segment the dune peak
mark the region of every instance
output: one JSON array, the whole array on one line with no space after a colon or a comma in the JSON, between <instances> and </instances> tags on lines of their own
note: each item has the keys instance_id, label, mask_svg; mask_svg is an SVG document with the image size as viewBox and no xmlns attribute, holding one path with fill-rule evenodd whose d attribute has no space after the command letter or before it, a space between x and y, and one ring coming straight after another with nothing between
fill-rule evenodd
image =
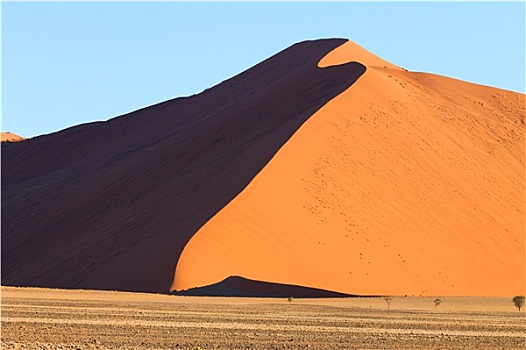
<instances>
[{"instance_id":1,"label":"dune peak","mask_svg":"<svg viewBox=\"0 0 526 350\"><path fill-rule=\"evenodd\" d=\"M394 69L403 70L403 69L379 57L357 44L349 40L346 41L346 42L334 49L322 58L318 63L318 67L321 68L340 65L352 62L358 62L368 67L377 67Z\"/></svg>"}]
</instances>

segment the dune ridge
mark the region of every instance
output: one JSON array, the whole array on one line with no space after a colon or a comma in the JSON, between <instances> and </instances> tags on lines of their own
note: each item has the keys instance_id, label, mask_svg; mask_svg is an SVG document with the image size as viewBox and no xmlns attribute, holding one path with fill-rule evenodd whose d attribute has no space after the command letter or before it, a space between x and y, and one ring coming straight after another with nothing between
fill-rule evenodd
<instances>
[{"instance_id":1,"label":"dune ridge","mask_svg":"<svg viewBox=\"0 0 526 350\"><path fill-rule=\"evenodd\" d=\"M524 131L525 95L430 74L407 72L376 57L352 42L347 42L320 60L319 67L326 67L356 61L366 65L368 69L358 82L333 99L306 122L244 190L194 235L181 254L171 289L180 290L212 284L233 274L257 280L287 283L351 294L434 295L509 295L525 292Z\"/></svg>"},{"instance_id":2,"label":"dune ridge","mask_svg":"<svg viewBox=\"0 0 526 350\"><path fill-rule=\"evenodd\" d=\"M345 64L354 61L359 62L364 65L371 68L376 67L380 67L392 69L403 70L403 68L397 66L379 57L355 43L349 40L333 50L322 58L318 63L318 67L323 68Z\"/></svg>"}]
</instances>

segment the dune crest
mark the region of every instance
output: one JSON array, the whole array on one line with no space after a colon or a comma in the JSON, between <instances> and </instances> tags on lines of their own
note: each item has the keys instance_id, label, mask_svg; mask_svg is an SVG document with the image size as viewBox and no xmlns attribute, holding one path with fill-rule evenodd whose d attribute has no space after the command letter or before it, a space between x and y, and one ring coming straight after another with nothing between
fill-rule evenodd
<instances>
[{"instance_id":1,"label":"dune crest","mask_svg":"<svg viewBox=\"0 0 526 350\"><path fill-rule=\"evenodd\" d=\"M318 67L322 68L339 65L355 61L360 63L368 67L379 67L402 70L403 69L377 56L350 40L336 48L322 58L318 64Z\"/></svg>"},{"instance_id":2,"label":"dune crest","mask_svg":"<svg viewBox=\"0 0 526 350\"><path fill-rule=\"evenodd\" d=\"M363 58L368 69L359 81L329 102L303 125L244 190L194 235L181 254L176 270L172 290L183 290L212 284L234 275L256 280L286 283L350 294L373 295L510 295L525 292L524 124L525 108L524 95L430 74L409 72L388 66L366 52ZM321 60L319 66L345 63L356 46L348 41Z\"/></svg>"}]
</instances>

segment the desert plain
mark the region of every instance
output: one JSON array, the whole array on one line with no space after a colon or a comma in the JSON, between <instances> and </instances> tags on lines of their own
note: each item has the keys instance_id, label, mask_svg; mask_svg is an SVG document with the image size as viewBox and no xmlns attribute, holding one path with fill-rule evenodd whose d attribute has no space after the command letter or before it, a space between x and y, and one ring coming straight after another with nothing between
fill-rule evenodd
<instances>
[{"instance_id":1,"label":"desert plain","mask_svg":"<svg viewBox=\"0 0 526 350\"><path fill-rule=\"evenodd\" d=\"M524 349L526 344L526 319L523 311L517 311L509 297L441 297L442 303L435 308L435 297L407 296L393 297L389 308L383 297L314 299L258 298L210 297L191 297L128 292L2 287L2 349L362 349Z\"/></svg>"}]
</instances>

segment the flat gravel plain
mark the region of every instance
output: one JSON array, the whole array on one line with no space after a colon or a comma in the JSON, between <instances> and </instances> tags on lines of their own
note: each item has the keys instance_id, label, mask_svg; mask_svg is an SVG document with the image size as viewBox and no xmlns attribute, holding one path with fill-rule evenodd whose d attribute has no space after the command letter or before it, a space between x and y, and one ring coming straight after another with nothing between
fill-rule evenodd
<instances>
[{"instance_id":1,"label":"flat gravel plain","mask_svg":"<svg viewBox=\"0 0 526 350\"><path fill-rule=\"evenodd\" d=\"M361 349L526 349L526 324L525 311L518 312L511 302L511 297L440 297L443 301L436 309L433 300L437 297L393 297L389 310L384 298L295 299L255 298L191 297L119 292L2 287L2 326L1 349Z\"/></svg>"}]
</instances>

